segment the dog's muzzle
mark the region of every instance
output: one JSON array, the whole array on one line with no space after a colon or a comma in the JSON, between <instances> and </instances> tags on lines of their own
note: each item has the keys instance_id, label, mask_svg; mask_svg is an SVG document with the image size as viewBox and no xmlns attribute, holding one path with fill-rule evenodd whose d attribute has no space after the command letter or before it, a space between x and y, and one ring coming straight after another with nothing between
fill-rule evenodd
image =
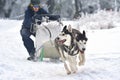
<instances>
[{"instance_id":1,"label":"dog's muzzle","mask_svg":"<svg viewBox=\"0 0 120 80\"><path fill-rule=\"evenodd\" d=\"M82 53L86 52L85 51L85 48L81 49L83 50L78 50Z\"/></svg>"},{"instance_id":2,"label":"dog's muzzle","mask_svg":"<svg viewBox=\"0 0 120 80\"><path fill-rule=\"evenodd\" d=\"M55 40L56 43L60 45L62 45L66 40L67 39L60 40L60 38L58 36Z\"/></svg>"},{"instance_id":3,"label":"dog's muzzle","mask_svg":"<svg viewBox=\"0 0 120 80\"><path fill-rule=\"evenodd\" d=\"M86 49L84 48L81 49L83 50L79 49L79 50L83 55Z\"/></svg>"}]
</instances>

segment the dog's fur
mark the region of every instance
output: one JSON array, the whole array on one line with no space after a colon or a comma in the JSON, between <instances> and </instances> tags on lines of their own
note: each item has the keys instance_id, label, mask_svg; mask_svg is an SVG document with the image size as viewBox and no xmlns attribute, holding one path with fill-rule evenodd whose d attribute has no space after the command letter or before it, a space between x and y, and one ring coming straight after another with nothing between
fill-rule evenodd
<instances>
[{"instance_id":1,"label":"dog's fur","mask_svg":"<svg viewBox=\"0 0 120 80\"><path fill-rule=\"evenodd\" d=\"M85 46L87 39L85 33L85 31L82 32L84 33L79 33L81 32L75 29L72 29L71 26L68 26L68 29L67 26L65 26L62 31L59 35L60 36L56 37L55 41L56 47L58 50L60 54L61 58L64 63L64 66L66 70L67 74L76 73L77 71L77 64L82 65L84 64L85 60L85 56L84 52L85 50ZM77 56L79 56L79 64L78 61L76 60L77 58Z\"/></svg>"}]
</instances>

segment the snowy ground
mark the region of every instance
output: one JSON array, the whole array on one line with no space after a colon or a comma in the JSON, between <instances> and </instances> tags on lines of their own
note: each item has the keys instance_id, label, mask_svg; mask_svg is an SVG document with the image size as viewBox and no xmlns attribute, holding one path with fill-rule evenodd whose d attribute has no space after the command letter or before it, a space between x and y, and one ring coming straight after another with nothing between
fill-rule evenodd
<instances>
[{"instance_id":1,"label":"snowy ground","mask_svg":"<svg viewBox=\"0 0 120 80\"><path fill-rule=\"evenodd\" d=\"M66 75L66 73L64 69L63 63L55 63L46 61L40 62L35 62L27 61L26 59L28 56L28 54L26 50L23 45L20 34L19 32L21 27L22 21L8 20L0 20L0 80L120 80L120 41L120 27L116 27L111 29L93 30L87 29L89 30L86 30L88 38L87 48L86 53L86 62L84 66L79 67L79 71L75 74L70 75Z\"/></svg>"}]
</instances>

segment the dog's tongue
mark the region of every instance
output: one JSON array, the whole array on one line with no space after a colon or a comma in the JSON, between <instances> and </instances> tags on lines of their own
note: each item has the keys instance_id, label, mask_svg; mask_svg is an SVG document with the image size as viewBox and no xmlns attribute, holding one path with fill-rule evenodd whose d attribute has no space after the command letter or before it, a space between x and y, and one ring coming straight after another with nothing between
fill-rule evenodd
<instances>
[{"instance_id":1,"label":"dog's tongue","mask_svg":"<svg viewBox=\"0 0 120 80\"><path fill-rule=\"evenodd\" d=\"M80 50L81 54L85 54L83 53L85 52Z\"/></svg>"},{"instance_id":2,"label":"dog's tongue","mask_svg":"<svg viewBox=\"0 0 120 80\"><path fill-rule=\"evenodd\" d=\"M63 40L59 40L58 42L59 44L63 44L66 40L65 39Z\"/></svg>"}]
</instances>

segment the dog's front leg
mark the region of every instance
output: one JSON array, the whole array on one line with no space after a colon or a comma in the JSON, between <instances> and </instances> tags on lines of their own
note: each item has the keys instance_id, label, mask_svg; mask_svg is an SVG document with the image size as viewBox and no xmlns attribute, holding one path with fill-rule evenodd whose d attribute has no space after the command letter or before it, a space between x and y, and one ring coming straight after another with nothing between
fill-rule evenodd
<instances>
[{"instance_id":1,"label":"dog's front leg","mask_svg":"<svg viewBox=\"0 0 120 80\"><path fill-rule=\"evenodd\" d=\"M62 62L64 63L64 67L68 75L71 74L71 73L68 67L67 56L69 55L64 55L64 53L60 47L58 47L59 52L61 57ZM67 54L66 52L65 54Z\"/></svg>"},{"instance_id":2,"label":"dog's front leg","mask_svg":"<svg viewBox=\"0 0 120 80\"><path fill-rule=\"evenodd\" d=\"M85 54L83 53L79 53L79 61L80 59L79 66L86 64L85 63Z\"/></svg>"},{"instance_id":3,"label":"dog's front leg","mask_svg":"<svg viewBox=\"0 0 120 80\"><path fill-rule=\"evenodd\" d=\"M68 61L64 61L64 66L68 75L71 74L71 70L70 72L68 65L70 65L66 62Z\"/></svg>"},{"instance_id":4,"label":"dog's front leg","mask_svg":"<svg viewBox=\"0 0 120 80\"><path fill-rule=\"evenodd\" d=\"M65 60L65 56L64 58L62 54L61 57L61 58L64 64L65 69L68 75L72 73L71 72L69 69L68 65L69 65L66 59Z\"/></svg>"},{"instance_id":5,"label":"dog's front leg","mask_svg":"<svg viewBox=\"0 0 120 80\"><path fill-rule=\"evenodd\" d=\"M70 68L73 73L76 73L78 69L77 70L77 65L76 56L70 56L69 58L69 62Z\"/></svg>"}]
</instances>

